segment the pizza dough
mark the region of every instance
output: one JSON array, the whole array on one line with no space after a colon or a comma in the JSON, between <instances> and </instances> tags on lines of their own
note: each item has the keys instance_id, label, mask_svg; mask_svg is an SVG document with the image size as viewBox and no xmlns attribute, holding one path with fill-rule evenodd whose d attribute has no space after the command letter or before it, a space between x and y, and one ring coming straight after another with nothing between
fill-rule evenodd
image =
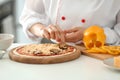
<instances>
[{"instance_id":1,"label":"pizza dough","mask_svg":"<svg viewBox=\"0 0 120 80\"><path fill-rule=\"evenodd\" d=\"M10 59L15 61L24 63L39 64L46 64L57 63L69 61L73 60L79 57L80 55L81 54L79 49L75 46L66 45L54 44L49 44L51 43L47 44L48 43L44 44L33 44L21 46L15 48L10 51L9 55Z\"/></svg>"}]
</instances>

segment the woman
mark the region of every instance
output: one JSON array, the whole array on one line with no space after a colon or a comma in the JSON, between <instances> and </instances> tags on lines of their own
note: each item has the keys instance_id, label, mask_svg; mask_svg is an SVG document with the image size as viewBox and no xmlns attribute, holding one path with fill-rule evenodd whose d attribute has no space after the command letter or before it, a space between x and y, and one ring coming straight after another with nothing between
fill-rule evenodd
<instances>
[{"instance_id":1,"label":"woman","mask_svg":"<svg viewBox=\"0 0 120 80\"><path fill-rule=\"evenodd\" d=\"M81 41L83 37L83 33L86 28L92 25L98 25L102 27L103 27L104 30L107 37L106 42L106 43L111 44L119 44L120 42L120 4L119 6L120 0L26 0L22 15L21 15L20 19L20 23L23 25L24 31L31 39L37 40L41 40L41 38L53 39L59 42L71 42L75 43Z\"/></svg>"}]
</instances>

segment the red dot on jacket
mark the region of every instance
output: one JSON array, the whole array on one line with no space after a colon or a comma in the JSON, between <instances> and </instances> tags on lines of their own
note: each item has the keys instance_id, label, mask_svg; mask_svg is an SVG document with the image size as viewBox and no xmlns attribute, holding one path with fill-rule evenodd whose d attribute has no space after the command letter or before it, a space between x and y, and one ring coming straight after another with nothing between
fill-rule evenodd
<instances>
[{"instance_id":1,"label":"red dot on jacket","mask_svg":"<svg viewBox=\"0 0 120 80\"><path fill-rule=\"evenodd\" d=\"M66 19L65 16L62 16L61 19L64 20Z\"/></svg>"},{"instance_id":2,"label":"red dot on jacket","mask_svg":"<svg viewBox=\"0 0 120 80\"><path fill-rule=\"evenodd\" d=\"M84 19L82 19L81 22L84 23L87 21Z\"/></svg>"}]
</instances>

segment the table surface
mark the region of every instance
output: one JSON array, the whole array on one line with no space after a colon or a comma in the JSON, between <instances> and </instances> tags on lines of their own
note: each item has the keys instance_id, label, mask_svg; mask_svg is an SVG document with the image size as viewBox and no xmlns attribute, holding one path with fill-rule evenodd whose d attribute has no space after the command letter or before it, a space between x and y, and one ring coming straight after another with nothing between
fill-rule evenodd
<instances>
[{"instance_id":1,"label":"table surface","mask_svg":"<svg viewBox=\"0 0 120 80\"><path fill-rule=\"evenodd\" d=\"M94 59L83 55L81 55L81 57L75 60L68 62L53 64L29 64L21 63L10 60L7 53L0 61L0 80L120 80L120 71L113 70L106 67L101 60ZM8 51L15 47L22 45L25 45L23 44L18 44L14 43L8 50Z\"/></svg>"}]
</instances>

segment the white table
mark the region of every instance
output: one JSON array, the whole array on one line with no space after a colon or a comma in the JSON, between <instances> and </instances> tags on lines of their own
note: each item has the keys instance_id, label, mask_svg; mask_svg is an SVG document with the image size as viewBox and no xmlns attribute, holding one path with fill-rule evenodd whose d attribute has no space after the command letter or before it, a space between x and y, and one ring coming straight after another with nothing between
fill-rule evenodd
<instances>
[{"instance_id":1,"label":"white table","mask_svg":"<svg viewBox=\"0 0 120 80\"><path fill-rule=\"evenodd\" d=\"M105 66L102 62L102 61L88 57L83 55L78 59L68 62L56 64L28 64L16 62L9 59L8 54L6 54L0 61L0 80L120 80L120 71L118 71L112 70L106 67ZM22 45L23 44L14 44L9 48L12 49L14 47Z\"/></svg>"}]
</instances>

